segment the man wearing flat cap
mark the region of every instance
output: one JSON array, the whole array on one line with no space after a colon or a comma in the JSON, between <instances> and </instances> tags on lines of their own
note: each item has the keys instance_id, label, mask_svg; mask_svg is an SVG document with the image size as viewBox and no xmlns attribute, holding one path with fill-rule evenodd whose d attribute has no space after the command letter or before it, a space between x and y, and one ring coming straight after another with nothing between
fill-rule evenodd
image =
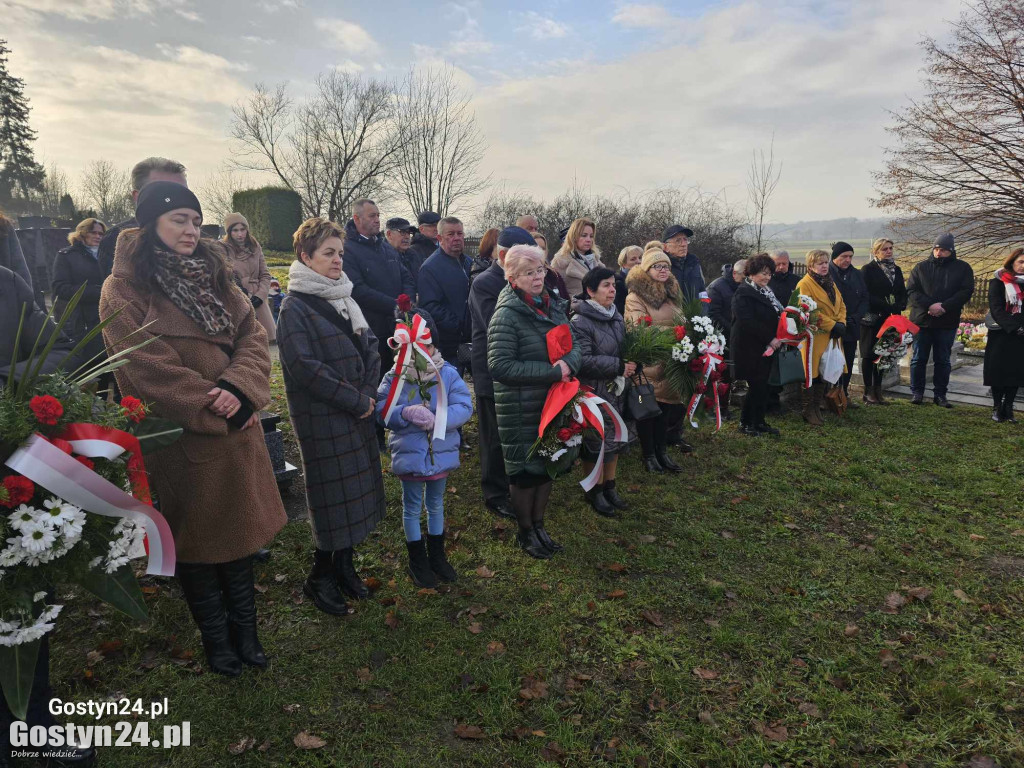
<instances>
[{"instance_id":1,"label":"man wearing flat cap","mask_svg":"<svg viewBox=\"0 0 1024 768\"><path fill-rule=\"evenodd\" d=\"M418 273L423 260L418 257L415 251L410 248L413 236L418 232L417 228L404 218L394 217L387 220L385 231L385 239L399 255L403 263L415 284L417 280ZM416 296L409 294L413 299Z\"/></svg>"},{"instance_id":2,"label":"man wearing flat cap","mask_svg":"<svg viewBox=\"0 0 1024 768\"><path fill-rule=\"evenodd\" d=\"M479 274L472 283L469 295L469 307L472 324L472 362L473 382L479 420L481 484L486 506L495 514L514 519L509 497L509 488L497 426L493 384L487 364L487 331L499 294L507 284L503 266L506 252L515 245L537 245L532 235L521 227L514 226L503 229L498 237L491 266Z\"/></svg>"},{"instance_id":3,"label":"man wearing flat cap","mask_svg":"<svg viewBox=\"0 0 1024 768\"><path fill-rule=\"evenodd\" d=\"M409 257L417 259L417 273L423 262L437 250L439 244L437 237L438 223L442 217L437 213L430 211L423 211L417 216L418 231L414 233L410 247L413 255Z\"/></svg>"}]
</instances>

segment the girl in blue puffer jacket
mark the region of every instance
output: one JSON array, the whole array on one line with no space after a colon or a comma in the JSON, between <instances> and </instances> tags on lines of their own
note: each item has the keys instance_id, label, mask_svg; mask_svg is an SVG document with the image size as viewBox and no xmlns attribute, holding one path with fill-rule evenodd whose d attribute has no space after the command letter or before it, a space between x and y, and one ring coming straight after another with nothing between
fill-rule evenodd
<instances>
[{"instance_id":1,"label":"girl in blue puffer jacket","mask_svg":"<svg viewBox=\"0 0 1024 768\"><path fill-rule=\"evenodd\" d=\"M391 471L403 482L403 520L409 556L409 573L417 587L434 588L438 581L456 582L457 574L446 558L444 544L444 498L447 475L459 467L460 429L471 417L473 408L469 390L454 366L444 361L432 343L428 347L447 394L447 425L444 439L432 440L438 397L435 371L430 367L417 371L412 360L406 362L404 387L399 396L400 405L393 410L390 420L385 421L386 402L396 371L394 365L379 385L376 407L377 419L391 432L388 441L392 457ZM427 543L422 540L420 520L424 503L427 510ZM434 382L427 391L428 398L425 403L421 396L417 376L423 381Z\"/></svg>"}]
</instances>

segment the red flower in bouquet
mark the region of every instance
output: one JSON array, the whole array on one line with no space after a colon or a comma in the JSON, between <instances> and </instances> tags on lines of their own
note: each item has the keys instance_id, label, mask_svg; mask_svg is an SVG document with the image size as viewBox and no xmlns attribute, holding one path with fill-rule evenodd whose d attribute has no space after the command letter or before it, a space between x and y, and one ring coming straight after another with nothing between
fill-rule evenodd
<instances>
[{"instance_id":1,"label":"red flower in bouquet","mask_svg":"<svg viewBox=\"0 0 1024 768\"><path fill-rule=\"evenodd\" d=\"M569 428L570 432L573 434L578 434L583 432L584 428L584 424L577 421L573 421Z\"/></svg>"},{"instance_id":2,"label":"red flower in bouquet","mask_svg":"<svg viewBox=\"0 0 1024 768\"><path fill-rule=\"evenodd\" d=\"M649 327L653 325L653 318L649 315L645 315L642 319L643 323L647 326Z\"/></svg>"},{"instance_id":3,"label":"red flower in bouquet","mask_svg":"<svg viewBox=\"0 0 1024 768\"><path fill-rule=\"evenodd\" d=\"M50 425L55 425L60 416L64 414L64 408L58 399L50 395L38 395L31 398L29 402L29 406L39 423Z\"/></svg>"},{"instance_id":4,"label":"red flower in bouquet","mask_svg":"<svg viewBox=\"0 0 1024 768\"><path fill-rule=\"evenodd\" d=\"M567 428L562 428L557 431L556 436L559 441L563 442L567 442L571 438L573 433Z\"/></svg>"},{"instance_id":5,"label":"red flower in bouquet","mask_svg":"<svg viewBox=\"0 0 1024 768\"><path fill-rule=\"evenodd\" d=\"M51 438L49 442L66 454L71 455L73 451L71 443L65 440L58 438Z\"/></svg>"},{"instance_id":6,"label":"red flower in bouquet","mask_svg":"<svg viewBox=\"0 0 1024 768\"><path fill-rule=\"evenodd\" d=\"M145 407L140 399L130 396L124 396L120 403L123 415L133 422L138 423L142 421L146 416Z\"/></svg>"},{"instance_id":7,"label":"red flower in bouquet","mask_svg":"<svg viewBox=\"0 0 1024 768\"><path fill-rule=\"evenodd\" d=\"M685 326L677 325L674 329L676 342L681 341L686 337L686 330Z\"/></svg>"},{"instance_id":8,"label":"red flower in bouquet","mask_svg":"<svg viewBox=\"0 0 1024 768\"><path fill-rule=\"evenodd\" d=\"M413 306L412 300L408 295L403 293L404 294L399 294L396 300L397 308L402 312L408 312L412 310Z\"/></svg>"},{"instance_id":9,"label":"red flower in bouquet","mask_svg":"<svg viewBox=\"0 0 1024 768\"><path fill-rule=\"evenodd\" d=\"M4 478L0 486L0 504L9 508L13 508L30 501L35 493L35 485L27 478L20 475L11 475Z\"/></svg>"},{"instance_id":10,"label":"red flower in bouquet","mask_svg":"<svg viewBox=\"0 0 1024 768\"><path fill-rule=\"evenodd\" d=\"M74 457L76 461L82 464L89 469L92 470L95 468L94 462L88 458L84 456L79 455Z\"/></svg>"}]
</instances>

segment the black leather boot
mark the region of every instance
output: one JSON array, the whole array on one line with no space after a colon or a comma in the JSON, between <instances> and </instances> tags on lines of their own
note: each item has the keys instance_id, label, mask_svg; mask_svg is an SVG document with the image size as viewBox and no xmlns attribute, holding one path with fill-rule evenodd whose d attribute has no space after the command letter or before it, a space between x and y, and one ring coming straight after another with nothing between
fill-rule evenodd
<instances>
[{"instance_id":1,"label":"black leather boot","mask_svg":"<svg viewBox=\"0 0 1024 768\"><path fill-rule=\"evenodd\" d=\"M664 469L655 456L646 456L644 459L644 467L647 472L658 474L664 473Z\"/></svg>"},{"instance_id":2,"label":"black leather boot","mask_svg":"<svg viewBox=\"0 0 1024 768\"><path fill-rule=\"evenodd\" d=\"M517 533L517 540L520 546L526 554L533 558L545 560L551 558L551 552L540 540L535 529L532 526L527 528L520 527Z\"/></svg>"},{"instance_id":3,"label":"black leather boot","mask_svg":"<svg viewBox=\"0 0 1024 768\"><path fill-rule=\"evenodd\" d=\"M415 541L406 541L409 559L408 571L413 582L417 587L431 589L437 587L437 577L432 569L427 555L426 542L422 539Z\"/></svg>"},{"instance_id":4,"label":"black leather boot","mask_svg":"<svg viewBox=\"0 0 1024 768\"><path fill-rule=\"evenodd\" d=\"M618 517L615 508L608 502L603 493L603 485L598 483L589 491L585 492L585 498L597 514L606 517Z\"/></svg>"},{"instance_id":5,"label":"black leather boot","mask_svg":"<svg viewBox=\"0 0 1024 768\"><path fill-rule=\"evenodd\" d=\"M333 552L333 558L335 573L339 586L344 594L354 599L365 599L369 597L369 590L356 572L353 561L353 548L346 548Z\"/></svg>"},{"instance_id":6,"label":"black leather boot","mask_svg":"<svg viewBox=\"0 0 1024 768\"><path fill-rule=\"evenodd\" d=\"M657 460L666 471L673 473L679 473L683 472L683 468L677 464L669 457L666 449L662 447L656 449Z\"/></svg>"},{"instance_id":7,"label":"black leather boot","mask_svg":"<svg viewBox=\"0 0 1024 768\"><path fill-rule=\"evenodd\" d=\"M323 550L315 550L313 567L303 586L303 593L310 598L317 609L331 615L343 616L352 613L352 609L346 604L337 584L331 553Z\"/></svg>"},{"instance_id":8,"label":"black leather boot","mask_svg":"<svg viewBox=\"0 0 1024 768\"><path fill-rule=\"evenodd\" d=\"M234 647L240 659L247 665L262 668L267 667L267 658L257 635L257 618L252 557L216 565L227 606L230 633Z\"/></svg>"},{"instance_id":9,"label":"black leather boot","mask_svg":"<svg viewBox=\"0 0 1024 768\"><path fill-rule=\"evenodd\" d=\"M242 673L242 663L231 641L227 615L220 582L218 578L217 566L210 564L177 562L177 575L190 611L201 633L202 641L208 664L214 672L230 677L236 677Z\"/></svg>"},{"instance_id":10,"label":"black leather boot","mask_svg":"<svg viewBox=\"0 0 1024 768\"><path fill-rule=\"evenodd\" d=\"M553 554L564 550L564 546L551 538L544 526L543 519L534 524L533 528L539 541Z\"/></svg>"},{"instance_id":11,"label":"black leather boot","mask_svg":"<svg viewBox=\"0 0 1024 768\"><path fill-rule=\"evenodd\" d=\"M445 551L445 536L443 533L438 535L427 535L428 556L430 568L441 581L448 582L456 582L459 576L447 559Z\"/></svg>"},{"instance_id":12,"label":"black leather boot","mask_svg":"<svg viewBox=\"0 0 1024 768\"><path fill-rule=\"evenodd\" d=\"M630 505L617 493L615 480L611 480L604 483L603 490L603 494L605 498L615 509L624 510L628 509Z\"/></svg>"}]
</instances>

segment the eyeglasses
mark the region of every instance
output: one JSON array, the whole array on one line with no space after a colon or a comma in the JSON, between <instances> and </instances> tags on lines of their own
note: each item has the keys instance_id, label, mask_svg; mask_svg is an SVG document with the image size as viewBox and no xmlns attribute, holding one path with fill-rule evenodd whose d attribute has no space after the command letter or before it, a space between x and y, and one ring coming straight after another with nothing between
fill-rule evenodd
<instances>
[{"instance_id":1,"label":"eyeglasses","mask_svg":"<svg viewBox=\"0 0 1024 768\"><path fill-rule=\"evenodd\" d=\"M525 277L532 278L546 274L546 267L539 267L532 270L525 272L521 276Z\"/></svg>"},{"instance_id":2,"label":"eyeglasses","mask_svg":"<svg viewBox=\"0 0 1024 768\"><path fill-rule=\"evenodd\" d=\"M670 266L663 263L658 263L649 268L660 271L666 271L670 270Z\"/></svg>"}]
</instances>

